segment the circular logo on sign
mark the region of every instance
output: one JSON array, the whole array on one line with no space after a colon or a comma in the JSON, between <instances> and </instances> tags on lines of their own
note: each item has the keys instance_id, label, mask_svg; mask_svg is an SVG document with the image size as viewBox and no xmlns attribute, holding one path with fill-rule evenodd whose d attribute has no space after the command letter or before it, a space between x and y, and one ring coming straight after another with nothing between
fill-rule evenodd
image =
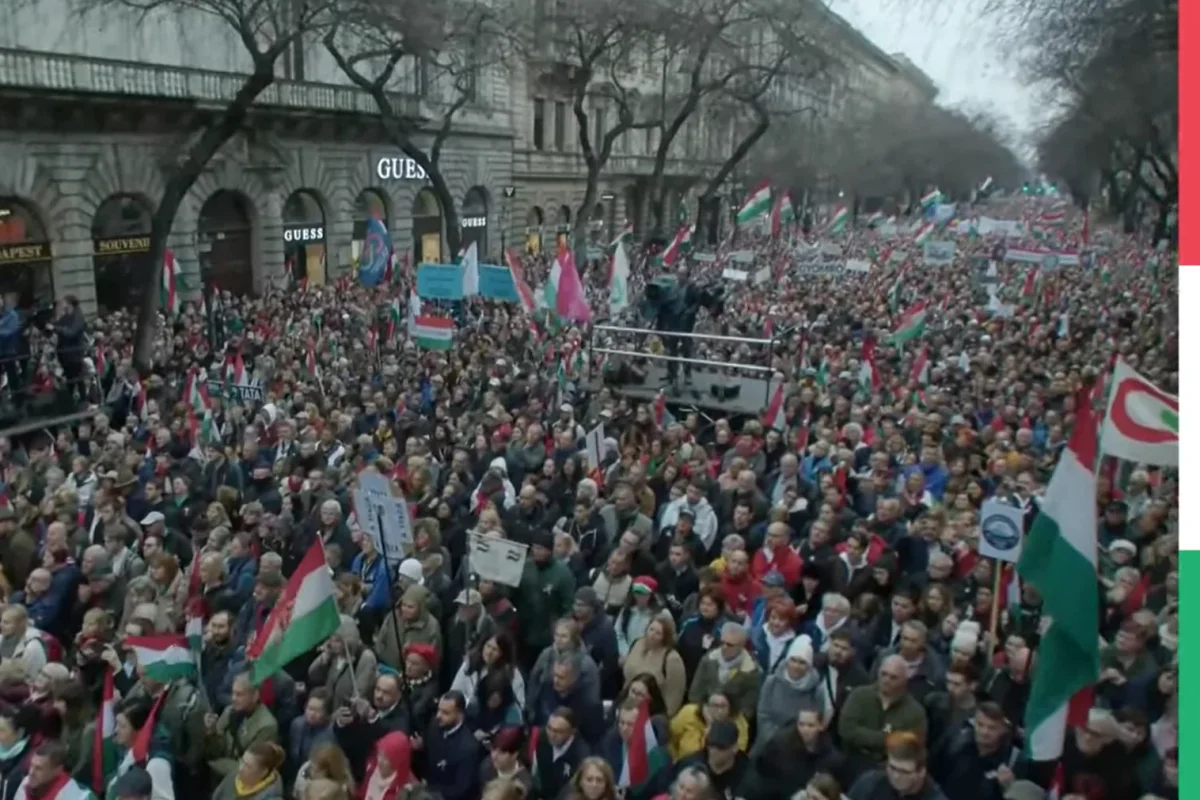
<instances>
[{"instance_id":1,"label":"circular logo on sign","mask_svg":"<svg viewBox=\"0 0 1200 800\"><path fill-rule=\"evenodd\" d=\"M981 527L981 533L986 542L997 551L1008 551L1014 549L1020 541L1021 535L1020 529L1014 524L1010 518L1001 514L994 514L983 519Z\"/></svg>"}]
</instances>

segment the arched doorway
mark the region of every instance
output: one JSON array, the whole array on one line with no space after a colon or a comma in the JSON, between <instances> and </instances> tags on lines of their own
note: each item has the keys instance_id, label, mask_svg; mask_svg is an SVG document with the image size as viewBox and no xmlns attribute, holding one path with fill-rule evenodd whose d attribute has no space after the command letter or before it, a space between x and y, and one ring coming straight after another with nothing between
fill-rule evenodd
<instances>
[{"instance_id":1,"label":"arched doorway","mask_svg":"<svg viewBox=\"0 0 1200 800\"><path fill-rule=\"evenodd\" d=\"M412 211L412 231L414 247L414 264L427 263L441 263L442 259L441 249L443 226L442 208L434 192L428 188L422 188L415 196Z\"/></svg>"},{"instance_id":2,"label":"arched doorway","mask_svg":"<svg viewBox=\"0 0 1200 800\"><path fill-rule=\"evenodd\" d=\"M390 215L386 197L380 191L368 188L362 191L358 196L355 202L353 222L351 250L351 264L357 264L362 253L366 239L367 231L367 224L370 219L379 219L390 229Z\"/></svg>"},{"instance_id":3,"label":"arched doorway","mask_svg":"<svg viewBox=\"0 0 1200 800\"><path fill-rule=\"evenodd\" d=\"M571 211L570 207L566 205L561 205L558 211L558 217L556 231L556 243L559 249L568 247L571 227Z\"/></svg>"},{"instance_id":4,"label":"arched doorway","mask_svg":"<svg viewBox=\"0 0 1200 800\"><path fill-rule=\"evenodd\" d=\"M105 199L95 213L92 224L94 281L97 307L100 314L120 309L136 308L141 298L141 279L148 267L150 249L151 211L147 203L140 198L129 195L114 195Z\"/></svg>"},{"instance_id":5,"label":"arched doorway","mask_svg":"<svg viewBox=\"0 0 1200 800\"><path fill-rule=\"evenodd\" d=\"M202 277L208 287L214 290L226 290L239 295L252 295L254 291L253 268L252 216L248 200L238 192L223 189L216 192L203 204L197 223L197 232L201 244L199 256Z\"/></svg>"},{"instance_id":6,"label":"arched doorway","mask_svg":"<svg viewBox=\"0 0 1200 800\"><path fill-rule=\"evenodd\" d=\"M460 221L462 232L462 245L465 250L472 242L476 244L478 255L482 260L487 252L487 239L489 219L488 215L489 207L486 191L482 187L474 186L469 189L464 197Z\"/></svg>"},{"instance_id":7,"label":"arched doorway","mask_svg":"<svg viewBox=\"0 0 1200 800\"><path fill-rule=\"evenodd\" d=\"M525 230L526 253L536 254L541 252L542 236L542 231L544 223L544 212L539 206L532 206L528 212Z\"/></svg>"},{"instance_id":8,"label":"arched doorway","mask_svg":"<svg viewBox=\"0 0 1200 800\"><path fill-rule=\"evenodd\" d=\"M54 302L52 256L48 234L45 227L30 205L17 198L0 197L0 293L7 299L15 300L23 309Z\"/></svg>"},{"instance_id":9,"label":"arched doorway","mask_svg":"<svg viewBox=\"0 0 1200 800\"><path fill-rule=\"evenodd\" d=\"M312 286L326 283L326 267L327 257L325 235L326 220L322 204L311 190L299 189L292 193L285 201L282 212L285 267L295 285L305 281Z\"/></svg>"}]
</instances>

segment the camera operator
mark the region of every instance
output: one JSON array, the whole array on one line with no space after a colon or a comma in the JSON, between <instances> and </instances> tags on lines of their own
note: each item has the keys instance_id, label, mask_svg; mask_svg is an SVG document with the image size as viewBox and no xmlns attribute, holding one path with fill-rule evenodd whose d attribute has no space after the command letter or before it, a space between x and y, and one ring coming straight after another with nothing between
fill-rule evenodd
<instances>
[{"instance_id":1,"label":"camera operator","mask_svg":"<svg viewBox=\"0 0 1200 800\"><path fill-rule=\"evenodd\" d=\"M57 304L58 316L54 323L54 329L57 339L57 356L67 383L71 389L76 389L82 375L86 333L86 322L80 309L77 298L72 295L65 295Z\"/></svg>"},{"instance_id":2,"label":"camera operator","mask_svg":"<svg viewBox=\"0 0 1200 800\"><path fill-rule=\"evenodd\" d=\"M705 307L718 316L723 298L721 290L698 286L690 282L686 268L679 268L676 285L666 301L658 307L658 330L690 333L694 331L700 308ZM663 344L666 354L673 357L692 358L694 351L694 338L679 336L665 336ZM680 362L670 361L668 365L668 382L675 386L679 372ZM692 364L683 362L684 381L690 384L692 380Z\"/></svg>"}]
</instances>

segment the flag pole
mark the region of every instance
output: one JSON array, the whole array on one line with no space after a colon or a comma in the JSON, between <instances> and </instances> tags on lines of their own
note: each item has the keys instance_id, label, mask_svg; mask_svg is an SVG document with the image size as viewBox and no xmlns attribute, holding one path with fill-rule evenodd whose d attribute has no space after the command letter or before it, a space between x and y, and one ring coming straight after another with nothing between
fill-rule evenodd
<instances>
[{"instance_id":1,"label":"flag pole","mask_svg":"<svg viewBox=\"0 0 1200 800\"><path fill-rule=\"evenodd\" d=\"M393 571L388 554L388 546L383 519L385 512L383 506L376 506L376 522L382 551L382 555L389 578L390 613L398 648L401 648L402 640L399 613L396 607L401 597L396 591L397 580L392 580ZM399 654L401 671L403 671L404 655L402 651Z\"/></svg>"}]
</instances>

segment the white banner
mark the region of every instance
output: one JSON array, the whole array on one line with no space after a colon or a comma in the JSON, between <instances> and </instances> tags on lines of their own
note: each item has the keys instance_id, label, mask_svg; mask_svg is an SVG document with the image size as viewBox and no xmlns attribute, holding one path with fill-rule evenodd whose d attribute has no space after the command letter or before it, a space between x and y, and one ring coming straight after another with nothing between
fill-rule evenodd
<instances>
[{"instance_id":1,"label":"white banner","mask_svg":"<svg viewBox=\"0 0 1200 800\"><path fill-rule=\"evenodd\" d=\"M599 468L603 455L603 440L604 438L603 423L597 425L585 435L585 454L590 468Z\"/></svg>"},{"instance_id":2,"label":"white banner","mask_svg":"<svg viewBox=\"0 0 1200 800\"><path fill-rule=\"evenodd\" d=\"M861 259L848 259L845 264L845 269L847 272L860 273L868 273L872 270L872 265L870 261Z\"/></svg>"},{"instance_id":3,"label":"white banner","mask_svg":"<svg viewBox=\"0 0 1200 800\"><path fill-rule=\"evenodd\" d=\"M472 532L469 536L469 570L483 579L513 587L520 585L529 547L518 542L491 536L486 536Z\"/></svg>"},{"instance_id":4,"label":"white banner","mask_svg":"<svg viewBox=\"0 0 1200 800\"><path fill-rule=\"evenodd\" d=\"M956 251L956 245L954 241L946 240L931 240L924 243L923 247L924 263L928 266L948 266L953 263Z\"/></svg>"},{"instance_id":5,"label":"white banner","mask_svg":"<svg viewBox=\"0 0 1200 800\"><path fill-rule=\"evenodd\" d=\"M371 538L377 550L390 562L403 560L412 542L407 505L404 499L392 496L390 484L387 478L371 470L366 470L358 476L359 487L353 492L353 505L359 526L363 533Z\"/></svg>"},{"instance_id":6,"label":"white banner","mask_svg":"<svg viewBox=\"0 0 1200 800\"><path fill-rule=\"evenodd\" d=\"M748 281L749 273L743 270L726 267L721 274L724 279L742 282Z\"/></svg>"}]
</instances>

